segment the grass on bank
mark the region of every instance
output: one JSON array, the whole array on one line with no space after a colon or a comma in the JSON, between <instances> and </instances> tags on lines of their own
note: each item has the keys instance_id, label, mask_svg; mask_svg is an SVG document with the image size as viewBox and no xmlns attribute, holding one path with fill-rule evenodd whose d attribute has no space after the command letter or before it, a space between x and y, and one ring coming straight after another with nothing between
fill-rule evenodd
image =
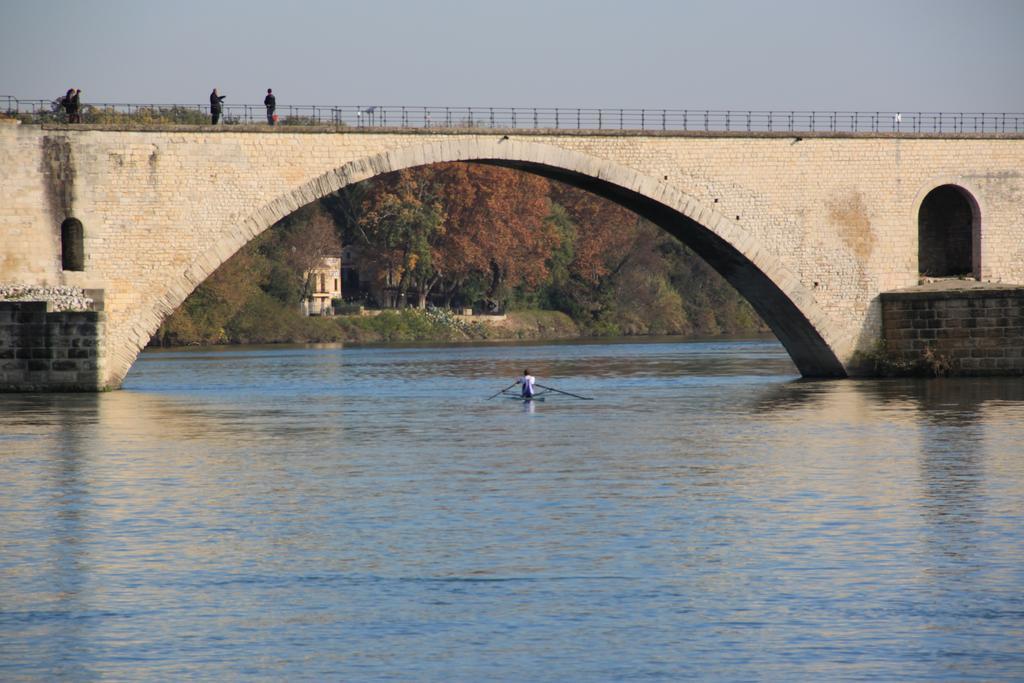
<instances>
[{"instance_id":1,"label":"grass on bank","mask_svg":"<svg viewBox=\"0 0 1024 683\"><path fill-rule=\"evenodd\" d=\"M412 309L386 310L372 316L342 315L323 317L305 317L267 294L249 300L224 323L202 315L205 308L170 317L154 337L152 346L178 346L224 344L307 343L337 343L439 342L485 340L569 338L580 336L580 330L566 314L553 311L527 311L510 313L505 320L493 324L481 321L467 321L445 310L426 310Z\"/></svg>"}]
</instances>

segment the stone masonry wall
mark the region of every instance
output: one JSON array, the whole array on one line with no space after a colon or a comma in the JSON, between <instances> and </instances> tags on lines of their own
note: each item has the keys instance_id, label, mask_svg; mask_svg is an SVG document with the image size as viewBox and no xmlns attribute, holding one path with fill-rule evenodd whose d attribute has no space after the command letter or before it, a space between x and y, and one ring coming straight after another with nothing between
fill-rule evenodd
<instances>
[{"instance_id":1,"label":"stone masonry wall","mask_svg":"<svg viewBox=\"0 0 1024 683\"><path fill-rule=\"evenodd\" d=\"M889 355L907 365L918 363L929 353L936 362L949 362L950 374L969 376L996 375L1024 375L1024 288L1001 289L979 288L966 290L943 291L889 292L881 295L884 337Z\"/></svg>"},{"instance_id":2,"label":"stone masonry wall","mask_svg":"<svg viewBox=\"0 0 1024 683\"><path fill-rule=\"evenodd\" d=\"M105 322L104 314L100 311L51 311L51 303L44 301L0 301L0 391L96 391L101 370L101 341Z\"/></svg>"},{"instance_id":3,"label":"stone masonry wall","mask_svg":"<svg viewBox=\"0 0 1024 683\"><path fill-rule=\"evenodd\" d=\"M917 213L925 194L943 184L958 184L976 201L980 216L981 280L1024 284L1024 242L1019 205L1024 193L1024 138L1000 135L943 137L900 135L667 134L597 131L299 130L221 126L169 126L140 129L94 126L33 126L0 124L0 281L41 286L61 285L105 290L108 356L102 386L117 386L160 322L207 276L248 241L289 213L343 186L395 170L446 161L494 160L563 169L651 199L708 229L767 279L747 281L746 295L753 303L766 286L775 286L805 321L792 322L815 331L842 364L876 344L882 330L878 293L917 285ZM82 271L61 270L60 223L71 216L83 222L85 267ZM795 335L789 351L813 335Z\"/></svg>"}]
</instances>

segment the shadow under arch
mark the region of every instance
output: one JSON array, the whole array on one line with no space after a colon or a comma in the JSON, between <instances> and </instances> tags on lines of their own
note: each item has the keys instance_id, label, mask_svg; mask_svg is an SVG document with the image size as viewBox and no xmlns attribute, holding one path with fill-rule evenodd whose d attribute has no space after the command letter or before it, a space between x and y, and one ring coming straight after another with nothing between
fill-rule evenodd
<instances>
[{"instance_id":1,"label":"shadow under arch","mask_svg":"<svg viewBox=\"0 0 1024 683\"><path fill-rule=\"evenodd\" d=\"M920 275L927 277L956 277L969 276L978 281L982 276L981 249L981 227L982 213L978 198L980 194L957 179L935 179L915 200L915 217L918 230L918 268Z\"/></svg>"},{"instance_id":2,"label":"shadow under arch","mask_svg":"<svg viewBox=\"0 0 1024 683\"><path fill-rule=\"evenodd\" d=\"M655 223L691 248L745 297L777 336L803 377L836 378L848 376L845 364L853 352L853 339L824 312L806 286L753 236L715 210L671 186L623 165L563 148L516 139L473 136L454 136L441 141L405 147L348 162L311 180L256 209L229 234L189 266L151 310L139 316L133 335L138 344L122 370L114 373L118 386L143 346L163 321L198 285L242 246L289 214L344 187L383 174L436 163L465 161L508 167L564 182L614 201Z\"/></svg>"}]
</instances>

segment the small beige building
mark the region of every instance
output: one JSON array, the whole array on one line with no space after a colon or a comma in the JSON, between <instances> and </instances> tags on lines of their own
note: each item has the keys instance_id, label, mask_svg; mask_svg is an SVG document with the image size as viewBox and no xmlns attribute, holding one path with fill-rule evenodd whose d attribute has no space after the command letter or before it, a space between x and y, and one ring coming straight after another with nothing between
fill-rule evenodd
<instances>
[{"instance_id":1,"label":"small beige building","mask_svg":"<svg viewBox=\"0 0 1024 683\"><path fill-rule=\"evenodd\" d=\"M303 313L308 316L333 315L333 299L341 299L341 265L342 261L340 257L329 257L323 259L318 266L307 272L307 279L309 285L308 295L303 301Z\"/></svg>"}]
</instances>

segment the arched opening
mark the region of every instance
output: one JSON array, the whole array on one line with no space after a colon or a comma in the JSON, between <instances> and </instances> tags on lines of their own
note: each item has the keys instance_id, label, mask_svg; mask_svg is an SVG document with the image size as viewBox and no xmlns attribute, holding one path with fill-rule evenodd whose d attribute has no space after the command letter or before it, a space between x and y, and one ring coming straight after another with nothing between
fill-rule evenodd
<instances>
[{"instance_id":1,"label":"arched opening","mask_svg":"<svg viewBox=\"0 0 1024 683\"><path fill-rule=\"evenodd\" d=\"M976 278L980 275L978 256L978 213L972 197L962 188L955 185L942 185L930 191L921 203L918 216L918 254L920 275L926 277L955 277L972 276Z\"/></svg>"},{"instance_id":2,"label":"arched opening","mask_svg":"<svg viewBox=\"0 0 1024 683\"><path fill-rule=\"evenodd\" d=\"M581 153L526 141L482 140L475 137L469 141L454 140L428 143L351 161L306 182L262 205L202 254L146 308L120 323L134 342L124 349L108 372L107 386L118 386L143 345L158 330L159 322L176 309L190 292L225 261L225 254L233 254L280 220L335 191L384 174L437 163L466 162L506 167L557 180L614 201L675 236L714 269L748 302L784 346L800 373L806 377L845 377L856 341L846 326L836 322L815 298L814 292L754 235L723 214L655 177L642 175L633 169Z\"/></svg>"},{"instance_id":3,"label":"arched opening","mask_svg":"<svg viewBox=\"0 0 1024 683\"><path fill-rule=\"evenodd\" d=\"M743 231L727 223L724 218L703 210L698 220L663 200L592 173L586 173L532 160L526 161L489 158L460 160L465 163L504 168L550 179L602 197L646 219L675 237L727 281L771 329L787 349L801 374L810 377L845 377L845 369L819 327L825 317L813 314L814 305L810 297L780 288L780 281L793 288L797 284L780 265L768 259ZM385 174L391 169L375 169L375 173L343 183L343 187ZM368 307L393 307L394 303L374 296ZM311 207L308 195L299 209L289 208L286 219ZM409 170L427 166L423 162L408 165ZM460 310L470 303L462 302L455 306ZM346 261L342 252L341 264Z\"/></svg>"},{"instance_id":4,"label":"arched opening","mask_svg":"<svg viewBox=\"0 0 1024 683\"><path fill-rule=\"evenodd\" d=\"M73 217L64 220L61 226L61 241L62 269L66 271L84 271L84 230L81 221Z\"/></svg>"}]
</instances>

